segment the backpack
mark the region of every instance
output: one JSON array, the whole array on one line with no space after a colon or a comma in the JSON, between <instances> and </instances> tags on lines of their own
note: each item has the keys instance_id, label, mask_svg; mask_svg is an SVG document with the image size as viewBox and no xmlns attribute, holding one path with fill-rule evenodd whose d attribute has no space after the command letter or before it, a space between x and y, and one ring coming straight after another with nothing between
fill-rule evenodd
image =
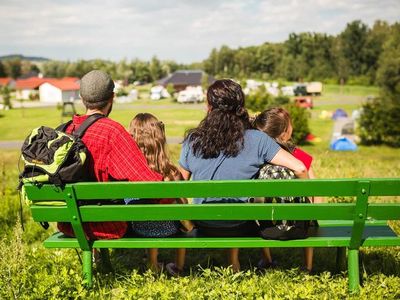
<instances>
[{"instance_id":1,"label":"backpack","mask_svg":"<svg viewBox=\"0 0 400 300\"><path fill-rule=\"evenodd\" d=\"M89 173L87 169L87 161L88 151L81 139L88 128L96 121L104 117L102 114L95 114L88 117L73 134L68 134L64 132L73 121L62 124L55 129L43 126L33 129L31 133L25 140L21 149L21 157L24 163L24 168L20 175L20 184L19 188L21 189L24 183L32 183L36 184L51 183L57 186L62 186L66 183L76 182L89 180Z\"/></svg>"},{"instance_id":2,"label":"backpack","mask_svg":"<svg viewBox=\"0 0 400 300\"><path fill-rule=\"evenodd\" d=\"M279 221L260 221L261 229L260 233L263 239L286 240L303 239L307 238L308 229L311 221L303 220L281 220ZM296 177L292 170L282 166L266 164L260 170L258 179L295 179ZM265 203L311 203L307 197L265 197Z\"/></svg>"}]
</instances>

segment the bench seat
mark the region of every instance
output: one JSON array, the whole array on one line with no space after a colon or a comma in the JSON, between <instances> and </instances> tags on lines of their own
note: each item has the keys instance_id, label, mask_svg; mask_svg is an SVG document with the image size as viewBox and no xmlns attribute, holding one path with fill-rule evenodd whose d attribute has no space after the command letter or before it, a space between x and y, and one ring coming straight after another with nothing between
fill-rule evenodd
<instances>
[{"instance_id":1,"label":"bench seat","mask_svg":"<svg viewBox=\"0 0 400 300\"><path fill-rule=\"evenodd\" d=\"M334 226L328 225L310 229L310 235L307 239L299 240L282 241L274 240L265 240L259 237L210 237L198 236L195 230L189 234L182 234L182 237L159 238L143 238L139 237L125 238L113 240L98 240L93 242L92 247L95 248L231 248L235 247L244 248L258 248L267 247L274 248L297 247L348 247L351 239L352 226ZM374 225L366 226L363 234L361 246L400 246L400 239L392 229L386 225ZM45 248L80 248L77 238L70 238L59 232L53 235L44 241Z\"/></svg>"},{"instance_id":2,"label":"bench seat","mask_svg":"<svg viewBox=\"0 0 400 300\"><path fill-rule=\"evenodd\" d=\"M349 286L351 292L358 292L360 283L359 251L361 247L371 247L400 246L400 237L388 226L388 221L400 220L400 204L396 198L373 200L369 201L370 197L400 196L400 178L349 178L343 179L288 180L238 180L154 182L87 182L70 184L60 187L48 184L41 185L25 184L26 195L31 203L30 207L33 219L38 222L70 222L77 238L69 238L60 233L56 233L43 242L46 248L80 248L82 252L82 268L84 282L91 286L93 277L92 262L94 248L250 248L337 247L336 266L338 270L343 270L347 259ZM308 239L284 241L265 240L260 237L213 237L201 236L194 232L185 236L164 238L143 238L135 237L112 240L87 240L83 226L84 222L188 220L314 220L319 220L320 227L311 229ZM142 199L167 198L201 198L274 197L277 196L308 196L335 197L333 203L310 204L304 203L276 203L185 205L174 204L166 205L128 205L122 204L104 205L112 199L137 198ZM81 206L79 201L85 201L86 205ZM98 200L102 200L102 204L98 206Z\"/></svg>"}]
</instances>

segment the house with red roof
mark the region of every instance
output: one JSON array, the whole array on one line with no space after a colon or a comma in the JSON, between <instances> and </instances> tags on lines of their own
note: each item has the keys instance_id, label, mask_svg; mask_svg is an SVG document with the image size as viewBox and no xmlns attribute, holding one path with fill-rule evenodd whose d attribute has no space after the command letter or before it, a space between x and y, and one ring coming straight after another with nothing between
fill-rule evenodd
<instances>
[{"instance_id":1,"label":"house with red roof","mask_svg":"<svg viewBox=\"0 0 400 300\"><path fill-rule=\"evenodd\" d=\"M38 99L39 95L39 86L45 82L47 78L33 77L29 77L31 78L23 79L17 79L16 82L15 86L16 92L16 99L29 100Z\"/></svg>"},{"instance_id":2,"label":"house with red roof","mask_svg":"<svg viewBox=\"0 0 400 300\"><path fill-rule=\"evenodd\" d=\"M14 89L15 87L15 80L13 78L9 77L0 77L0 88L5 87L3 86L8 86L9 88Z\"/></svg>"},{"instance_id":3,"label":"house with red roof","mask_svg":"<svg viewBox=\"0 0 400 300\"><path fill-rule=\"evenodd\" d=\"M73 77L67 77L60 79L52 78L48 78L32 77L30 78L17 80L15 85L16 91L16 98L18 99L29 100L38 99L42 102L51 103L57 103L65 101L71 101L79 98L79 78Z\"/></svg>"},{"instance_id":4,"label":"house with red roof","mask_svg":"<svg viewBox=\"0 0 400 300\"><path fill-rule=\"evenodd\" d=\"M41 102L52 103L56 103L72 101L79 99L79 88L80 90L79 78L68 77L61 79L53 79L47 78L46 81L39 86L39 97Z\"/></svg>"}]
</instances>

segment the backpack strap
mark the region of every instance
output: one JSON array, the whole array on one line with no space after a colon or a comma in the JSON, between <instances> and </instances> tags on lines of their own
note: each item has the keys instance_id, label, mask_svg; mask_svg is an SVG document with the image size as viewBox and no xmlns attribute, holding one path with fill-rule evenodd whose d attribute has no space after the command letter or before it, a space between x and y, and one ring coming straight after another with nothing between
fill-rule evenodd
<instances>
[{"instance_id":1,"label":"backpack strap","mask_svg":"<svg viewBox=\"0 0 400 300\"><path fill-rule=\"evenodd\" d=\"M86 130L94 123L98 120L105 117L104 115L100 114L92 114L94 115L90 115L79 127L73 134L75 137L82 138Z\"/></svg>"},{"instance_id":2,"label":"backpack strap","mask_svg":"<svg viewBox=\"0 0 400 300\"><path fill-rule=\"evenodd\" d=\"M55 129L55 130L63 132L65 132L68 127L72 122L72 120L69 121L60 125L56 128Z\"/></svg>"}]
</instances>

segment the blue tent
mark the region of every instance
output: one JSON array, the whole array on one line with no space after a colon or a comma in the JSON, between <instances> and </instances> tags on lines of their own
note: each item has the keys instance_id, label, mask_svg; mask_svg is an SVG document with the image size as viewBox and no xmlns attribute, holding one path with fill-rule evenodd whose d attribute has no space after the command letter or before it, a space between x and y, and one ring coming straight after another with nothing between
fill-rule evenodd
<instances>
[{"instance_id":1,"label":"blue tent","mask_svg":"<svg viewBox=\"0 0 400 300\"><path fill-rule=\"evenodd\" d=\"M335 151L356 151L357 149L357 145L349 139L345 137L340 137L332 142L330 146L331 149Z\"/></svg>"},{"instance_id":2,"label":"blue tent","mask_svg":"<svg viewBox=\"0 0 400 300\"><path fill-rule=\"evenodd\" d=\"M332 118L334 120L336 120L340 118L344 118L348 117L347 113L342 109L338 108L340 109L338 109L333 113Z\"/></svg>"}]
</instances>

